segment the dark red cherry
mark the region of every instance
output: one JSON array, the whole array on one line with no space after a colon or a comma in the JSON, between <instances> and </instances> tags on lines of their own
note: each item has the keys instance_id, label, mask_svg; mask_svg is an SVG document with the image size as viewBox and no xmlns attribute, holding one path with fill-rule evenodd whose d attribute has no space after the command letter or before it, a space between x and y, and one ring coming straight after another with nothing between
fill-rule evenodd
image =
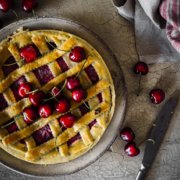
<instances>
[{"instance_id":1,"label":"dark red cherry","mask_svg":"<svg viewBox=\"0 0 180 180\"><path fill-rule=\"evenodd\" d=\"M70 104L68 100L64 98L65 99L61 99L56 103L55 107L57 112L63 113L67 112L70 108Z\"/></svg>"},{"instance_id":2,"label":"dark red cherry","mask_svg":"<svg viewBox=\"0 0 180 180\"><path fill-rule=\"evenodd\" d=\"M60 90L61 91L58 87L53 87L55 88L51 89L51 93L53 97L60 98L61 96Z\"/></svg>"},{"instance_id":3,"label":"dark red cherry","mask_svg":"<svg viewBox=\"0 0 180 180\"><path fill-rule=\"evenodd\" d=\"M36 6L37 5L37 1L35 0L23 0L22 2L22 6L23 10L27 12L31 12Z\"/></svg>"},{"instance_id":4,"label":"dark red cherry","mask_svg":"<svg viewBox=\"0 0 180 180\"><path fill-rule=\"evenodd\" d=\"M70 60L74 61L75 62L80 62L86 58L86 53L84 49L85 48L79 47L81 46L78 46L74 47L71 51L69 55Z\"/></svg>"},{"instance_id":5,"label":"dark red cherry","mask_svg":"<svg viewBox=\"0 0 180 180\"><path fill-rule=\"evenodd\" d=\"M74 123L76 120L76 118L73 114L69 113L65 115L64 115L59 118L59 122L66 128L71 128L74 124Z\"/></svg>"},{"instance_id":6,"label":"dark red cherry","mask_svg":"<svg viewBox=\"0 0 180 180\"><path fill-rule=\"evenodd\" d=\"M31 92L31 84L29 83L22 83L19 87L18 89L18 93L20 97L27 97L29 92Z\"/></svg>"},{"instance_id":7,"label":"dark red cherry","mask_svg":"<svg viewBox=\"0 0 180 180\"><path fill-rule=\"evenodd\" d=\"M7 12L12 6L12 0L0 0L0 10L4 11L2 12Z\"/></svg>"},{"instance_id":8,"label":"dark red cherry","mask_svg":"<svg viewBox=\"0 0 180 180\"><path fill-rule=\"evenodd\" d=\"M34 92L29 95L29 99L34 106L39 106L42 102L45 97L45 96L44 92L40 91L35 91L37 92Z\"/></svg>"},{"instance_id":9,"label":"dark red cherry","mask_svg":"<svg viewBox=\"0 0 180 180\"><path fill-rule=\"evenodd\" d=\"M30 124L34 122L38 117L38 115L36 109L32 106L30 107L28 107L23 110L24 121L28 124Z\"/></svg>"},{"instance_id":10,"label":"dark red cherry","mask_svg":"<svg viewBox=\"0 0 180 180\"><path fill-rule=\"evenodd\" d=\"M120 133L120 136L123 141L131 142L132 141L135 139L135 135L131 128L127 127L126 127L122 129Z\"/></svg>"},{"instance_id":11,"label":"dark red cherry","mask_svg":"<svg viewBox=\"0 0 180 180\"><path fill-rule=\"evenodd\" d=\"M80 88L73 90L72 95L73 100L76 102L80 102L86 98L87 96L86 91L81 88Z\"/></svg>"},{"instance_id":12,"label":"dark red cherry","mask_svg":"<svg viewBox=\"0 0 180 180\"><path fill-rule=\"evenodd\" d=\"M51 105L47 103L44 104L39 107L39 115L43 118L47 118L48 117L53 113L53 109Z\"/></svg>"},{"instance_id":13,"label":"dark red cherry","mask_svg":"<svg viewBox=\"0 0 180 180\"><path fill-rule=\"evenodd\" d=\"M151 90L149 94L150 96L150 98L153 104L160 104L165 98L165 94L163 90L161 89L154 89L152 90Z\"/></svg>"},{"instance_id":14,"label":"dark red cherry","mask_svg":"<svg viewBox=\"0 0 180 180\"><path fill-rule=\"evenodd\" d=\"M137 74L146 75L149 71L148 65L144 62L141 61L141 62L136 63L134 67L134 72Z\"/></svg>"},{"instance_id":15,"label":"dark red cherry","mask_svg":"<svg viewBox=\"0 0 180 180\"><path fill-rule=\"evenodd\" d=\"M38 54L36 49L31 45L27 45L29 46L26 46L20 49L20 55L27 63L31 62L35 60Z\"/></svg>"},{"instance_id":16,"label":"dark red cherry","mask_svg":"<svg viewBox=\"0 0 180 180\"><path fill-rule=\"evenodd\" d=\"M132 156L137 156L140 152L139 148L138 148L134 142L131 142L127 143L127 144L124 149L125 153L129 156L134 157Z\"/></svg>"},{"instance_id":17,"label":"dark red cherry","mask_svg":"<svg viewBox=\"0 0 180 180\"><path fill-rule=\"evenodd\" d=\"M69 90L73 90L78 87L80 86L80 82L78 78L74 77L69 77L68 79L67 77L66 88Z\"/></svg>"}]
</instances>

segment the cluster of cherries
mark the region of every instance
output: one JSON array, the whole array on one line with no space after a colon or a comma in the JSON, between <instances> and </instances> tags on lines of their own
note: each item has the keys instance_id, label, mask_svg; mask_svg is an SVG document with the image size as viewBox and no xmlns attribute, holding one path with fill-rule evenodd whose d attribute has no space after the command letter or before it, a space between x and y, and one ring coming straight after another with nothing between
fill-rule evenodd
<instances>
[{"instance_id":1,"label":"cluster of cherries","mask_svg":"<svg viewBox=\"0 0 180 180\"><path fill-rule=\"evenodd\" d=\"M139 148L138 148L133 140L135 139L135 135L131 128L127 127L126 127L121 130L120 135L121 139L128 142L124 149L125 153L129 156L135 156L139 154L140 152ZM165 94L163 90L161 89L152 89L149 94L151 101L154 104L160 104L165 98ZM141 62L136 63L133 70L134 70L134 73L139 75L140 81L142 75L146 75L149 71L148 65L144 62L140 61ZM139 88L138 88L140 91L140 84L139 82ZM138 94L139 96L139 91Z\"/></svg>"},{"instance_id":2,"label":"cluster of cherries","mask_svg":"<svg viewBox=\"0 0 180 180\"><path fill-rule=\"evenodd\" d=\"M37 1L35 0L22 0L22 9L26 12L30 12L36 7L37 3ZM0 0L0 10L4 11L2 12L7 12L11 9L12 9L14 1L13 3L13 0Z\"/></svg>"},{"instance_id":3,"label":"cluster of cherries","mask_svg":"<svg viewBox=\"0 0 180 180\"><path fill-rule=\"evenodd\" d=\"M28 107L23 110L24 121L28 124L30 124L34 122L38 117L39 116L43 118L47 118L48 117L53 113L53 109L60 113L65 113L67 114L63 115L59 118L59 122L64 126L62 127L68 128L72 127L76 119L76 118L73 114L69 113L67 113L70 109L70 105L69 100L62 96L61 92L65 86L69 91L73 92L72 93L72 97L73 101L78 102L78 103L82 101L86 98L87 94L85 90L81 87L78 77L74 76L70 77L68 77L61 89L57 87L52 88L51 93L51 97L47 99L46 97L47 97L43 91L39 90L33 90L31 84L27 82L22 83L18 88L18 93L21 98L29 97L29 99L32 104L32 106ZM37 56L37 52L35 48L31 45L26 46L20 49L20 55L26 62L27 63L32 62ZM80 47L81 46L76 46L70 51L69 56L70 60L77 63L82 61L82 60L86 59L86 54L84 48ZM50 103L52 99L56 103Z\"/></svg>"},{"instance_id":4,"label":"cluster of cherries","mask_svg":"<svg viewBox=\"0 0 180 180\"><path fill-rule=\"evenodd\" d=\"M138 155L140 152L139 148L137 147L135 141L134 143L135 135L131 128L127 127L126 127L122 129L120 133L120 136L122 140L128 142L125 147L124 150L127 155L132 157Z\"/></svg>"}]
</instances>

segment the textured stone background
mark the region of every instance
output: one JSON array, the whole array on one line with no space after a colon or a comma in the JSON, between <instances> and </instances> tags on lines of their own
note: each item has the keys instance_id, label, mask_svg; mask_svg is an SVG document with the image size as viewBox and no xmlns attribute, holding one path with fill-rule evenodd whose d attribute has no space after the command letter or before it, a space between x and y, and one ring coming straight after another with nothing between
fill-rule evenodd
<instances>
[{"instance_id":1,"label":"textured stone background","mask_svg":"<svg viewBox=\"0 0 180 180\"><path fill-rule=\"evenodd\" d=\"M134 180L141 162L144 146L143 142L145 141L146 135L152 123L163 104L159 105L152 105L149 100L148 93L152 88L157 87L164 89L168 98L176 89L179 89L180 85L180 64L167 63L150 65L150 71L148 75L142 78L142 90L140 96L136 96L136 92L138 87L138 77L133 74L132 67L138 60L134 45L134 34L132 25L118 15L117 11L110 0L51 0L39 0L39 6L35 12L38 16L49 16L66 17L78 21L98 34L108 45L116 55L125 75L129 97L128 98L128 106L125 120L125 124L133 128L136 134L136 142L140 145L141 153L138 157L130 158L124 155L123 151L124 143L118 137L112 147L113 152L108 151L97 161L95 163L79 172L72 175L53 178L42 178L46 180L60 180L58 179L67 180L120 180ZM180 180L180 137L179 133L180 127L180 118L177 107L176 112L169 128L164 142L162 145L147 179L150 180ZM17 174L0 165L0 180L35 180L39 178L33 178ZM11 11L7 14L0 13L0 18L4 20L4 25L16 20L16 18ZM32 16L32 14L26 14L20 10L20 4L16 4L16 8L19 18L23 18Z\"/></svg>"}]
</instances>

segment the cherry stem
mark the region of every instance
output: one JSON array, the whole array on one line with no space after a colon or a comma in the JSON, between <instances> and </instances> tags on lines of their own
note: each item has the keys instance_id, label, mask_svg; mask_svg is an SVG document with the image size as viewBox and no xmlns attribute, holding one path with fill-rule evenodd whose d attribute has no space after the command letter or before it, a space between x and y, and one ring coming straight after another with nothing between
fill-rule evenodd
<instances>
[{"instance_id":1,"label":"cherry stem","mask_svg":"<svg viewBox=\"0 0 180 180\"><path fill-rule=\"evenodd\" d=\"M1 66L11 66L15 64L17 64L17 62L13 62L15 63L4 64ZM23 62L24 60L25 59L22 59L18 62Z\"/></svg>"},{"instance_id":2,"label":"cherry stem","mask_svg":"<svg viewBox=\"0 0 180 180\"><path fill-rule=\"evenodd\" d=\"M138 85L138 89L137 96L141 95L140 94L140 90L142 90L140 88L142 76L140 73L139 78Z\"/></svg>"},{"instance_id":3,"label":"cherry stem","mask_svg":"<svg viewBox=\"0 0 180 180\"><path fill-rule=\"evenodd\" d=\"M87 105L85 101L83 101L83 104L90 110L91 110L89 106Z\"/></svg>"},{"instance_id":4,"label":"cherry stem","mask_svg":"<svg viewBox=\"0 0 180 180\"><path fill-rule=\"evenodd\" d=\"M63 85L60 90L56 95L44 100L44 102L46 102L52 99L55 99L58 103L58 99L56 97L61 93L64 88L66 84L66 81L68 80L65 80Z\"/></svg>"},{"instance_id":5,"label":"cherry stem","mask_svg":"<svg viewBox=\"0 0 180 180\"><path fill-rule=\"evenodd\" d=\"M25 94L30 94L35 92L39 90L37 89L34 90L27 93Z\"/></svg>"},{"instance_id":6,"label":"cherry stem","mask_svg":"<svg viewBox=\"0 0 180 180\"><path fill-rule=\"evenodd\" d=\"M32 9L32 15L35 16L36 16L34 9Z\"/></svg>"},{"instance_id":7,"label":"cherry stem","mask_svg":"<svg viewBox=\"0 0 180 180\"><path fill-rule=\"evenodd\" d=\"M14 120L0 127L3 128L4 128L14 123L16 121Z\"/></svg>"},{"instance_id":8,"label":"cherry stem","mask_svg":"<svg viewBox=\"0 0 180 180\"><path fill-rule=\"evenodd\" d=\"M45 38L46 41L52 48L57 49L61 51L67 52L71 52L69 51L64 50L57 48L59 47L56 47L50 43L46 37Z\"/></svg>"},{"instance_id":9,"label":"cherry stem","mask_svg":"<svg viewBox=\"0 0 180 180\"><path fill-rule=\"evenodd\" d=\"M16 17L18 21L19 18L17 14L16 11L15 11L11 9L12 12Z\"/></svg>"},{"instance_id":10,"label":"cherry stem","mask_svg":"<svg viewBox=\"0 0 180 180\"><path fill-rule=\"evenodd\" d=\"M86 62L87 62L87 59L85 59L85 60L80 71L78 72L75 78L79 78L78 77L81 73L82 72Z\"/></svg>"}]
</instances>

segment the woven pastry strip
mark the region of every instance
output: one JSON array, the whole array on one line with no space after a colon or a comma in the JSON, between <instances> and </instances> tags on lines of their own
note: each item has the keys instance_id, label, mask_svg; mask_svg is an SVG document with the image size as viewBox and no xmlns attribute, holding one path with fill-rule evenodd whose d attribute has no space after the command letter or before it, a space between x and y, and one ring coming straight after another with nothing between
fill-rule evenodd
<instances>
[{"instance_id":1,"label":"woven pastry strip","mask_svg":"<svg viewBox=\"0 0 180 180\"><path fill-rule=\"evenodd\" d=\"M18 69L9 74L7 77L0 82L0 93L4 91L7 88L16 80L26 73L27 73L33 70L33 69L37 69L37 68L47 64L48 63L49 63L56 60L58 58L64 54L65 54L65 51L70 49L72 46L74 41L71 40L73 39L69 39L61 47L62 51L61 51L58 49L53 50L53 51L46 55L30 63L24 65ZM67 42L68 41L72 42L71 43Z\"/></svg>"},{"instance_id":2,"label":"woven pastry strip","mask_svg":"<svg viewBox=\"0 0 180 180\"><path fill-rule=\"evenodd\" d=\"M14 144L14 143L31 135L33 132L42 127L54 119L55 119L61 116L63 114L55 113L54 114L50 116L47 118L42 118L26 128L22 129L21 131L17 131L3 138L3 143L6 145L10 144ZM91 98L100 92L104 89L106 89L109 85L106 81L102 80L103 81L100 81L95 85L90 88L87 92L88 95L86 99L88 99L87 100ZM79 106L81 104L80 103L76 103L72 104L72 109L73 109Z\"/></svg>"},{"instance_id":3,"label":"woven pastry strip","mask_svg":"<svg viewBox=\"0 0 180 180\"><path fill-rule=\"evenodd\" d=\"M65 80L67 77L72 76L78 73L83 66L83 70L95 61L95 57L91 57L91 55L84 63L84 61L75 66L71 69L63 73L51 80L46 84L39 89L45 92L47 92L55 86L56 86ZM0 119L1 117L0 125L4 124L5 123L10 119L15 116L19 114L24 108L30 105L30 103L27 98L26 98L22 100L18 102L12 106L10 106L4 110L0 112ZM19 104L19 102L21 102L21 104L26 103L28 104L25 107L25 105L20 107ZM18 107L19 111L19 112L14 112L14 109L17 109ZM101 84L105 84L106 86L107 82L105 81ZM104 87L101 85L98 88ZM7 115L8 113L8 117ZM10 117L9 115L10 113Z\"/></svg>"},{"instance_id":4,"label":"woven pastry strip","mask_svg":"<svg viewBox=\"0 0 180 180\"><path fill-rule=\"evenodd\" d=\"M43 155L49 152L53 149L68 141L71 138L76 135L76 131L73 130L73 128L69 128L61 134L55 138L54 138L43 144L33 149L29 150L26 154L26 159L29 160L33 161L39 158ZM98 107L86 114L75 123L75 126L77 122L79 124L78 129L85 127L83 126L85 125L80 122L85 121L84 123L86 124L93 120L94 119L99 116L103 113L109 110L110 107L109 106L107 103L104 102L99 105L98 106ZM99 109L97 108L101 108L101 113L97 114L96 113L96 109ZM86 120L87 119L89 120Z\"/></svg>"}]
</instances>

